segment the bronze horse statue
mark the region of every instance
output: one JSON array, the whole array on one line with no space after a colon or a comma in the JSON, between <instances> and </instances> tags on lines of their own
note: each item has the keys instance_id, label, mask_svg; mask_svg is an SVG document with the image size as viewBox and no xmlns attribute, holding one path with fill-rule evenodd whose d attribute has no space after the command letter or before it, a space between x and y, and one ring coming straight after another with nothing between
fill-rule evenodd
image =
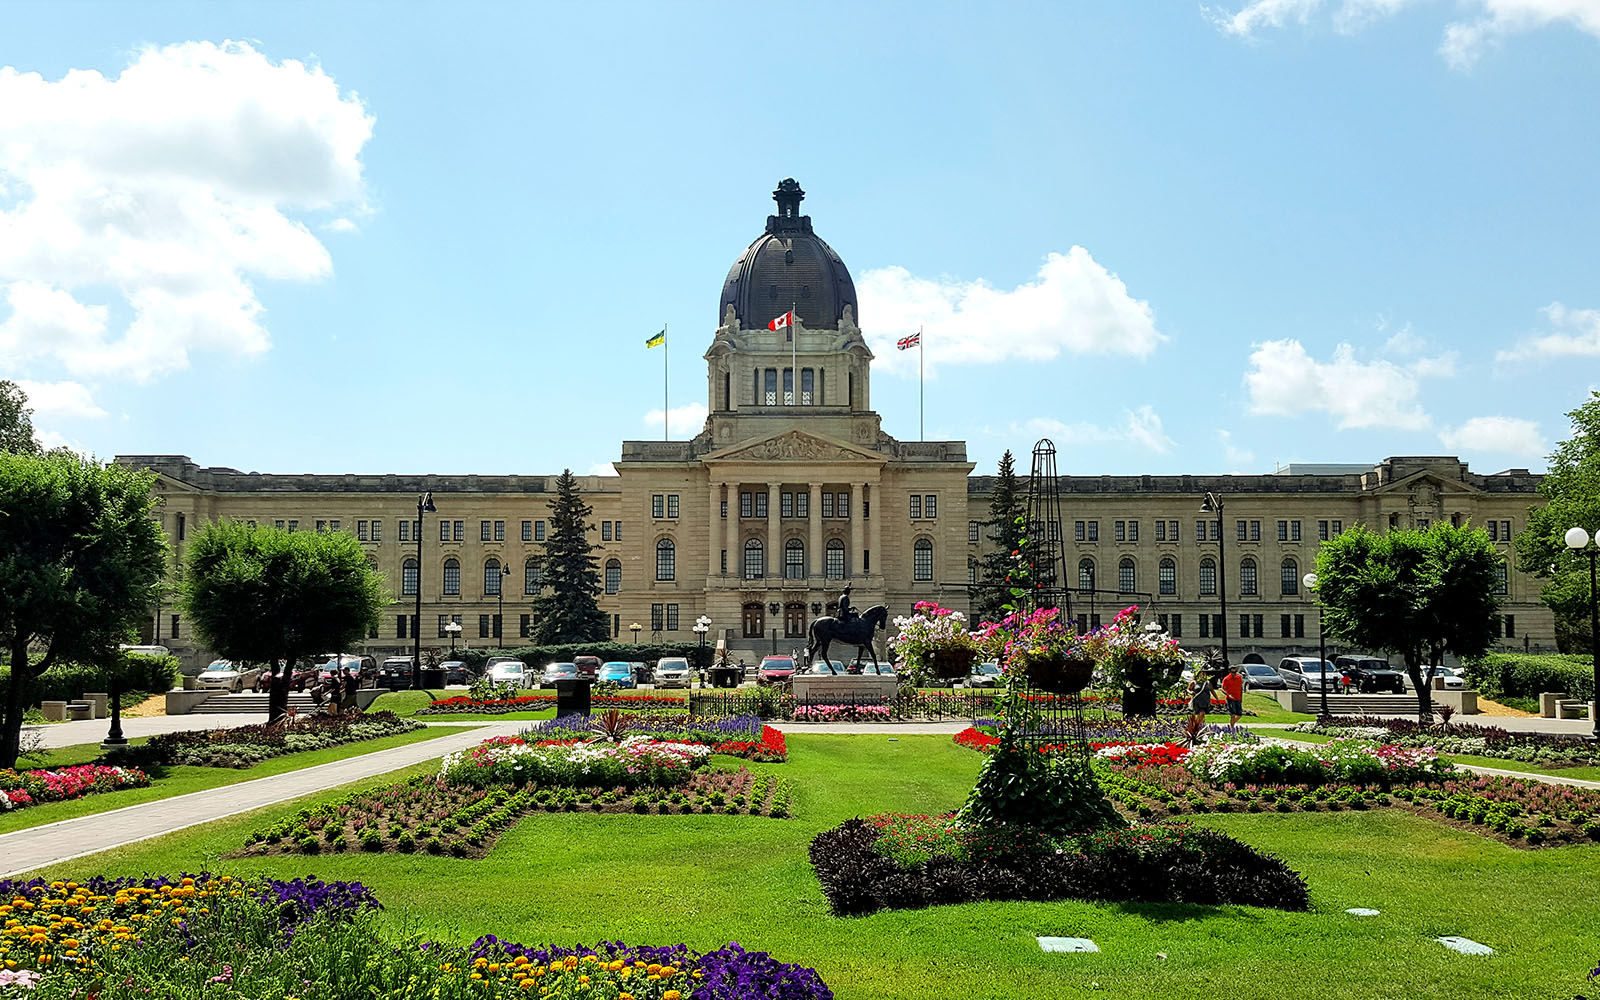
<instances>
[{"instance_id":1,"label":"bronze horse statue","mask_svg":"<svg viewBox=\"0 0 1600 1000\"><path fill-rule=\"evenodd\" d=\"M819 658L826 660L829 644L834 641L842 641L856 646L858 660L863 649L870 655L874 666L879 666L872 644L876 631L886 629L888 614L886 606L878 605L867 609L857 617L844 622L832 616L819 617L810 624L807 657L808 664L815 664Z\"/></svg>"}]
</instances>

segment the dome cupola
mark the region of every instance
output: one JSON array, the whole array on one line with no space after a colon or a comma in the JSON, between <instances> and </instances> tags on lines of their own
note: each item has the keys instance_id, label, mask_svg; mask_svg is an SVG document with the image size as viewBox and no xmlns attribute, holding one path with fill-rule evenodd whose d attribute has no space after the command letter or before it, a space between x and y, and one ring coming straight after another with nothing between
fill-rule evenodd
<instances>
[{"instance_id":1,"label":"dome cupola","mask_svg":"<svg viewBox=\"0 0 1600 1000\"><path fill-rule=\"evenodd\" d=\"M718 311L718 323L723 322L727 308L732 305L743 329L764 329L771 319L793 308L806 329L837 329L848 305L859 324L859 312L853 280L838 254L813 232L809 216L799 214L799 206L805 195L797 181L787 177L772 194L779 211L767 219L765 232L750 244L733 265L725 282Z\"/></svg>"}]
</instances>

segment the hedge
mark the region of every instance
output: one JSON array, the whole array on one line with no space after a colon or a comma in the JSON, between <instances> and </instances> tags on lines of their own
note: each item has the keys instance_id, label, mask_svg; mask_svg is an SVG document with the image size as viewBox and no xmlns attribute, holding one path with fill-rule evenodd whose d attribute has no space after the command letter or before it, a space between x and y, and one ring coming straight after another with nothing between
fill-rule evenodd
<instances>
[{"instance_id":1,"label":"hedge","mask_svg":"<svg viewBox=\"0 0 1600 1000\"><path fill-rule=\"evenodd\" d=\"M1589 700L1594 697L1593 661L1588 655L1496 653L1464 666L1470 683L1490 699L1503 696L1534 697L1546 692L1563 692L1575 698Z\"/></svg>"},{"instance_id":2,"label":"hedge","mask_svg":"<svg viewBox=\"0 0 1600 1000\"><path fill-rule=\"evenodd\" d=\"M110 692L110 675L104 668L79 664L62 664L51 667L35 680L27 697L27 704L35 706L44 701L77 701L87 692ZM179 675L179 665L177 657L129 653L126 657L127 665L123 672L120 687L123 692L140 691L163 694L174 686ZM10 667L0 667L0 689L10 684Z\"/></svg>"},{"instance_id":3,"label":"hedge","mask_svg":"<svg viewBox=\"0 0 1600 1000\"><path fill-rule=\"evenodd\" d=\"M595 656L602 661L644 662L653 666L661 657L687 657L693 665L701 649L699 642L634 644L630 642L590 643L520 647L512 649L480 649L458 650L454 656L476 670L480 670L489 658L500 656L514 657L535 668L541 668L549 662L570 662L578 655ZM704 647L708 661L714 650L709 644Z\"/></svg>"}]
</instances>

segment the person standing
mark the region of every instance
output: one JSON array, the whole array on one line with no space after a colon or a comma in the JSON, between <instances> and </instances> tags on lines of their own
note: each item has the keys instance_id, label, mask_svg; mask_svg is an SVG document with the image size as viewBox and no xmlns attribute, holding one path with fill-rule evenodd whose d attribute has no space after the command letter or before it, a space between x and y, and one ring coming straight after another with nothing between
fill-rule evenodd
<instances>
[{"instance_id":1,"label":"person standing","mask_svg":"<svg viewBox=\"0 0 1600 1000\"><path fill-rule=\"evenodd\" d=\"M1244 690L1244 669L1241 665L1229 670L1223 677L1220 685L1224 693L1227 705L1227 712L1230 717L1230 726L1237 726L1242 715L1242 697Z\"/></svg>"},{"instance_id":2,"label":"person standing","mask_svg":"<svg viewBox=\"0 0 1600 1000\"><path fill-rule=\"evenodd\" d=\"M1213 688L1211 675L1203 670L1196 673L1190 687L1189 716L1187 731L1191 742L1196 742L1205 722L1205 716L1210 708Z\"/></svg>"}]
</instances>

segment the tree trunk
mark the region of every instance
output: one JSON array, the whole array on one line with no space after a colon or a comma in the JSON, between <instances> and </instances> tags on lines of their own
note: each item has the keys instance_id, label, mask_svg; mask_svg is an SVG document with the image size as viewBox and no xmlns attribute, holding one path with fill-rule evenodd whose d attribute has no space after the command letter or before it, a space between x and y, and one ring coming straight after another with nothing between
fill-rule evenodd
<instances>
[{"instance_id":1,"label":"tree trunk","mask_svg":"<svg viewBox=\"0 0 1600 1000\"><path fill-rule=\"evenodd\" d=\"M288 702L295 659L291 657L285 659L285 667L282 671L276 670L269 688L268 726L277 722L288 712Z\"/></svg>"},{"instance_id":2,"label":"tree trunk","mask_svg":"<svg viewBox=\"0 0 1600 1000\"><path fill-rule=\"evenodd\" d=\"M25 690L31 686L27 646L25 642L12 649L10 670L6 690L3 717L0 721L0 769L15 769L20 752L20 737L25 705Z\"/></svg>"},{"instance_id":3,"label":"tree trunk","mask_svg":"<svg viewBox=\"0 0 1600 1000\"><path fill-rule=\"evenodd\" d=\"M1431 705L1431 681L1433 672L1430 668L1425 678L1422 672L1421 651L1406 651L1405 657L1408 673L1418 697L1418 713L1419 722L1426 725L1433 721L1433 711Z\"/></svg>"}]
</instances>

